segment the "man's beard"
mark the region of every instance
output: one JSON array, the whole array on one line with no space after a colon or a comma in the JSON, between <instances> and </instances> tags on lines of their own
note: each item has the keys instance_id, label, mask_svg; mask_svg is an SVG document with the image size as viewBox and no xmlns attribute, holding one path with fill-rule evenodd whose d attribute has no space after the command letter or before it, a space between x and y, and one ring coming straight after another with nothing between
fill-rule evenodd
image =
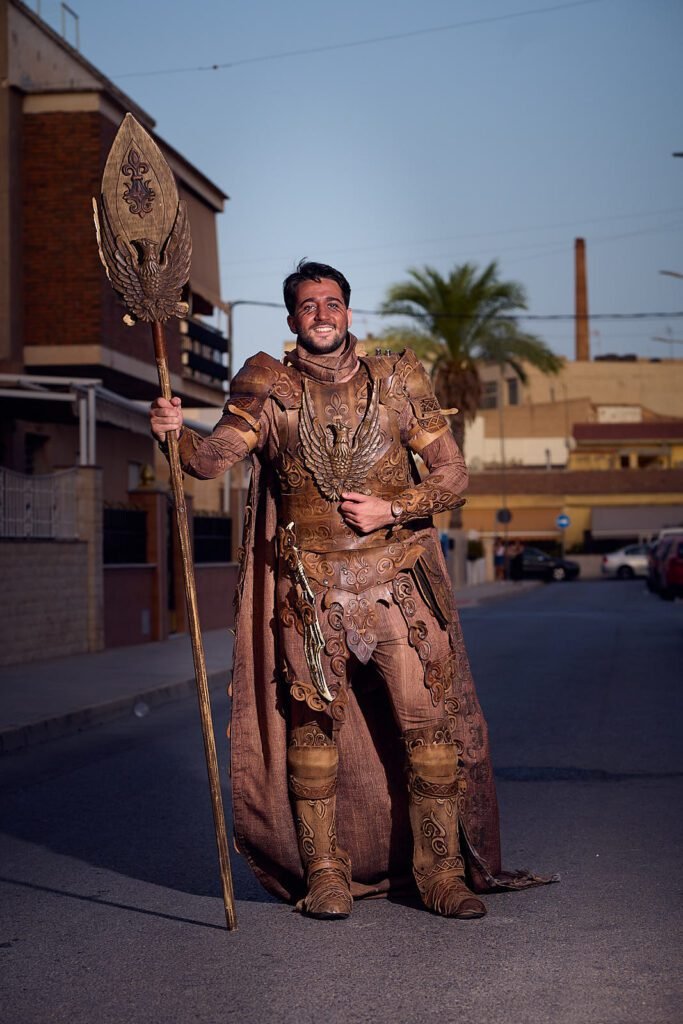
<instances>
[{"instance_id":1,"label":"man's beard","mask_svg":"<svg viewBox=\"0 0 683 1024\"><path fill-rule=\"evenodd\" d=\"M297 334L297 343L310 354L317 355L326 355L331 354L341 348L346 340L348 333L348 328L341 333L331 334L323 343L316 338L312 330L309 335Z\"/></svg>"}]
</instances>

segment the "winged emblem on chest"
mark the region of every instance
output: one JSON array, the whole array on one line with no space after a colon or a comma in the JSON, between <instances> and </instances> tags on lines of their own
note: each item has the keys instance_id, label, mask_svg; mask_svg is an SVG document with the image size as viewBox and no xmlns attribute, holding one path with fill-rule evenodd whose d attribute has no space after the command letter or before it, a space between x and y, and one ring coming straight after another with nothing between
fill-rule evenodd
<instances>
[{"instance_id":1,"label":"winged emblem on chest","mask_svg":"<svg viewBox=\"0 0 683 1024\"><path fill-rule=\"evenodd\" d=\"M312 475L318 488L323 496L331 500L339 500L343 491L369 492L365 481L383 441L383 435L379 428L379 393L377 383L373 382L371 396L364 416L353 436L351 426L339 416L333 417L324 424L316 414L307 383L304 379L301 410L299 418L299 435L304 463Z\"/></svg>"}]
</instances>

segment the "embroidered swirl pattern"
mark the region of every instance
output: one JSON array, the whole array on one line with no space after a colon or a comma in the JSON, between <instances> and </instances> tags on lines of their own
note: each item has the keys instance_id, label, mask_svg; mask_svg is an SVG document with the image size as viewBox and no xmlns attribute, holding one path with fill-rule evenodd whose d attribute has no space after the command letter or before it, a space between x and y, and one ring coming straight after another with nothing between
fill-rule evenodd
<instances>
[{"instance_id":1,"label":"embroidered swirl pattern","mask_svg":"<svg viewBox=\"0 0 683 1024\"><path fill-rule=\"evenodd\" d=\"M446 857L448 854L448 846L446 840L447 834L446 830L439 820L433 810L427 817L423 818L421 825L421 831L425 838L430 841L431 848L436 855L440 857Z\"/></svg>"},{"instance_id":2,"label":"embroidered swirl pattern","mask_svg":"<svg viewBox=\"0 0 683 1024\"><path fill-rule=\"evenodd\" d=\"M460 507L465 503L465 499L448 489L444 484L444 475L436 473L431 475L419 484L401 493L400 500L404 507L404 511L396 519L396 523L401 524L416 519L426 518L443 511Z\"/></svg>"}]
</instances>

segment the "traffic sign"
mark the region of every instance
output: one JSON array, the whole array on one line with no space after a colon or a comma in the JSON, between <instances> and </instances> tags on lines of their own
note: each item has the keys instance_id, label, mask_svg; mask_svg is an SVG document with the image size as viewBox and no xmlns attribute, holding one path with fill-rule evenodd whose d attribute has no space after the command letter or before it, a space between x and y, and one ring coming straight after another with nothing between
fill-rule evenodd
<instances>
[{"instance_id":1,"label":"traffic sign","mask_svg":"<svg viewBox=\"0 0 683 1024\"><path fill-rule=\"evenodd\" d=\"M562 513L564 514L559 514L556 518L556 526L560 529L565 529L569 526L571 521L569 515Z\"/></svg>"},{"instance_id":2,"label":"traffic sign","mask_svg":"<svg viewBox=\"0 0 683 1024\"><path fill-rule=\"evenodd\" d=\"M506 507L500 509L496 511L495 518L498 523L504 524L508 524L512 519L512 514L510 510Z\"/></svg>"}]
</instances>

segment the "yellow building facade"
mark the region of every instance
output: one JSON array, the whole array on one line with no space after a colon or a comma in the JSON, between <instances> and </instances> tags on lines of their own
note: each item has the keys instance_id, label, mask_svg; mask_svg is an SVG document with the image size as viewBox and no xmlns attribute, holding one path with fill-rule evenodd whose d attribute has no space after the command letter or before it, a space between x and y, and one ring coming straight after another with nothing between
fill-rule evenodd
<instances>
[{"instance_id":1,"label":"yellow building facade","mask_svg":"<svg viewBox=\"0 0 683 1024\"><path fill-rule=\"evenodd\" d=\"M472 474L463 513L463 528L475 531L485 540L502 534L504 527L496 520L496 513L503 507L509 509L512 517L507 529L507 534L523 540L562 543L568 548L584 546L591 541L612 541L615 548L622 542L650 538L662 527L683 524L683 470L613 470L529 472L519 471ZM557 526L557 516L566 514L571 522L564 531Z\"/></svg>"}]
</instances>

